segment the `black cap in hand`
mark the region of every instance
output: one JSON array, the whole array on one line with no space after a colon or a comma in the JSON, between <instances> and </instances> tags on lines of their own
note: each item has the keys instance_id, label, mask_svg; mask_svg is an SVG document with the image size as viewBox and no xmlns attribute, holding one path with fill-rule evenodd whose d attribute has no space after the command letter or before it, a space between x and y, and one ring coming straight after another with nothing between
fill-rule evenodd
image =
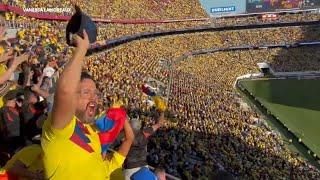
<instances>
[{"instance_id":1,"label":"black cap in hand","mask_svg":"<svg viewBox=\"0 0 320 180\"><path fill-rule=\"evenodd\" d=\"M72 16L67 25L66 32L66 36L67 44L73 46L74 46L71 39L70 34L76 34L83 38L83 30L85 29L88 35L89 41L90 43L94 43L96 41L97 35L97 28L95 24L88 15L84 14L78 6L75 6L75 10L76 10L75 14Z\"/></svg>"}]
</instances>

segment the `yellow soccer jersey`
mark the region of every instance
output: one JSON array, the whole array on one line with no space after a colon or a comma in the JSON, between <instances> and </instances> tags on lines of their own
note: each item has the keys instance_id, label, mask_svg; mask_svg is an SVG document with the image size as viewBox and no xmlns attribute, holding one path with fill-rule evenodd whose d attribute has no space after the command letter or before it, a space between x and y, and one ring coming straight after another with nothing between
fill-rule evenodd
<instances>
[{"instance_id":1,"label":"yellow soccer jersey","mask_svg":"<svg viewBox=\"0 0 320 180\"><path fill-rule=\"evenodd\" d=\"M97 180L108 179L112 171L122 166L125 157L117 153L115 153L110 161L104 161L101 154L101 149L99 137L90 125L83 124L74 116L71 122L63 129L56 129L51 126L51 115L44 124L41 142L44 153L44 170L46 178L59 180L62 179L93 179Z\"/></svg>"}]
</instances>

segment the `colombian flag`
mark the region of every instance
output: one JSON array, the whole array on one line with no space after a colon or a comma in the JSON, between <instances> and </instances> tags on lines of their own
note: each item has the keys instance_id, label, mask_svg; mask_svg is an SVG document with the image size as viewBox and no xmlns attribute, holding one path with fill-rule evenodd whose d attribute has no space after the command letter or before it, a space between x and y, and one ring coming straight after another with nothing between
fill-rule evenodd
<instances>
[{"instance_id":1,"label":"colombian flag","mask_svg":"<svg viewBox=\"0 0 320 180\"><path fill-rule=\"evenodd\" d=\"M144 84L143 86L142 84L142 92L151 97L153 100L157 109L160 111L164 112L167 108L167 105L165 101L162 97L157 95L153 87L149 86L148 84Z\"/></svg>"},{"instance_id":2,"label":"colombian flag","mask_svg":"<svg viewBox=\"0 0 320 180\"><path fill-rule=\"evenodd\" d=\"M102 153L106 152L110 146L117 137L121 130L123 129L124 123L127 117L126 111L122 108L118 107L113 107L109 109L108 109L104 114L96 119L96 125L98 129L100 132L98 133L100 140L102 151Z\"/></svg>"},{"instance_id":3,"label":"colombian flag","mask_svg":"<svg viewBox=\"0 0 320 180\"><path fill-rule=\"evenodd\" d=\"M142 85L141 89L143 90L141 91L147 95L152 97L156 95L156 94L153 88L150 86L146 84Z\"/></svg>"}]
</instances>

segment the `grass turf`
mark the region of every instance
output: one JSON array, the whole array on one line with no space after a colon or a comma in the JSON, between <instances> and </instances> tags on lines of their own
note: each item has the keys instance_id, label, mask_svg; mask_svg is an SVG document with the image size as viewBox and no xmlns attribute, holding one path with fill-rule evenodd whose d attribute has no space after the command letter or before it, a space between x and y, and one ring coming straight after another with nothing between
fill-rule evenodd
<instances>
[{"instance_id":1,"label":"grass turf","mask_svg":"<svg viewBox=\"0 0 320 180\"><path fill-rule=\"evenodd\" d=\"M276 117L292 132L310 149L319 156L320 154L320 83L320 79L306 79L302 80L294 79L283 79L269 80L264 79L260 80L240 80L241 85L253 95L256 99L260 103L270 111L270 113Z\"/></svg>"}]
</instances>

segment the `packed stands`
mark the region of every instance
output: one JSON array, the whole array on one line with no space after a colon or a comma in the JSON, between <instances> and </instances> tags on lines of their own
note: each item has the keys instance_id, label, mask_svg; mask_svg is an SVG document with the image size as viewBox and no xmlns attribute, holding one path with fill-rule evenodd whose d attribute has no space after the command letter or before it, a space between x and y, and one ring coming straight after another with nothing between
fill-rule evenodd
<instances>
[{"instance_id":1,"label":"packed stands","mask_svg":"<svg viewBox=\"0 0 320 180\"><path fill-rule=\"evenodd\" d=\"M41 122L46 118L46 114L52 107L53 102L54 84L58 76L58 72L65 62L68 57L68 47L65 45L63 32L50 23L41 23L35 28L27 28L18 30L16 38L11 40L11 42L6 41L2 36L1 48L1 52L3 59L1 66L1 72L4 79L1 84L1 102L2 106L1 113L1 141L6 143L1 145L1 158L4 156L8 158L12 156L16 150L33 141L32 138L41 132ZM14 112L21 112L21 116L13 115L13 122L8 121L9 115ZM21 126L21 131L13 131L17 128ZM5 163L4 159L1 159L1 163ZM17 105L14 101L19 102ZM41 100L38 98L41 96Z\"/></svg>"},{"instance_id":2,"label":"packed stands","mask_svg":"<svg viewBox=\"0 0 320 180\"><path fill-rule=\"evenodd\" d=\"M194 0L186 2L179 0L172 1L170 0L162 0L158 1L154 0L150 1L146 0L142 1L122 1L120 4L119 1L105 1L97 0L90 2L89 6L86 1L66 1L68 0L60 1L27 1L15 0L13 1L2 1L3 3L16 6L23 8L28 8L57 7L61 8L66 7L71 8L73 4L79 5L82 10L93 17L116 19L177 19L196 18L200 18L207 17L199 2Z\"/></svg>"},{"instance_id":3,"label":"packed stands","mask_svg":"<svg viewBox=\"0 0 320 180\"><path fill-rule=\"evenodd\" d=\"M112 0L108 1L103 1L99 0L94 3L92 7L87 6L84 0L79 2L81 7L84 11L93 16L97 15L102 18L121 19L176 19L199 18L208 17L198 1L192 0L187 2L180 0L156 0L148 1L150 0L134 1L127 0L121 2Z\"/></svg>"},{"instance_id":4,"label":"packed stands","mask_svg":"<svg viewBox=\"0 0 320 180\"><path fill-rule=\"evenodd\" d=\"M185 127L173 135L169 135L165 132L159 135L155 142L161 145L155 148L162 156L171 157L171 160L165 162L165 164L172 164L171 168L176 166L172 163L176 151L169 151L167 154L163 153L160 138L169 139L173 141L178 141L178 149L183 149L185 154L200 154L200 157L212 157L211 163L225 168L229 171L244 179L251 178L262 178L269 179L272 177L294 179L298 178L307 179L315 179L319 178L319 171L309 165L294 153L290 152L285 146L279 135L274 132L268 127L258 122L264 119L251 110L243 109L242 110L238 95L234 93L233 88L234 79L238 76L250 72L255 72L256 63L261 62L261 59L266 57L258 50L256 51L219 53L188 58L179 64L176 71L173 75L172 102L172 107L179 116L182 121L175 127ZM285 56L286 61L285 65L273 64L277 69L283 69L282 65L291 70L304 70L294 65L300 61ZM310 65L304 66L304 69L314 69L311 65L315 66L319 65L316 58L308 58ZM282 56L275 55L262 60L272 63ZM180 140L179 136L186 137L185 139L191 139L191 145ZM310 52L315 49L302 49L296 50L296 53L305 50ZM174 143L169 143L169 149L174 147ZM178 153L178 157L183 154ZM187 166L182 166L183 170ZM202 172L206 172L205 167ZM199 142L200 137L203 141ZM197 177L201 176L198 172ZM188 93L192 93L191 97ZM282 50L277 49L278 52ZM209 151L207 154L205 150Z\"/></svg>"},{"instance_id":5,"label":"packed stands","mask_svg":"<svg viewBox=\"0 0 320 180\"><path fill-rule=\"evenodd\" d=\"M234 164L237 160L228 164L218 161L215 157L199 171L199 167L190 164L185 166L183 164L188 158L183 155L190 151L191 155L195 153L201 157L208 157L210 153L206 150L212 149L208 143L213 141L209 138L212 136L207 127L217 134L227 133L219 128L217 124L225 123L226 130L239 121L245 122L229 132L235 134L243 131L243 126L250 128L259 117L255 112L232 111L237 108L239 97L233 93L232 87L235 78L241 75L258 71L255 63L268 60L275 70L289 71L306 70L318 70L318 59L311 55L313 48L289 50L275 49L232 53L222 52L207 57L213 59L212 65L206 66L204 61L207 56L202 57L199 66L195 60L191 65L187 60L179 65L173 76L173 87L169 106L179 118L179 124L170 124L159 133L151 140L149 154L150 162L154 165L160 165L166 167L166 171L181 177L191 172L196 168L199 172L196 176L208 176L207 172L211 172L212 164L219 164L224 167L232 169L239 166ZM106 98L115 92L125 99L130 109L137 109L148 110L148 106L142 102L148 98L143 95L138 87L145 77L153 77L168 84L170 72L165 68L159 66L159 60L164 59L171 62L183 55L196 50L202 49L235 46L241 46L244 42L252 46L266 44L278 44L291 43L302 40L306 41L313 40L317 36L304 36L308 29L317 32L316 28L294 27L292 28L282 28L258 30L249 30L208 33L202 33L143 40L137 41L117 47L111 51L94 55L89 59L87 67L97 80L103 84L107 82L106 86L99 86ZM268 177L275 173L277 177L289 177L289 170L279 171L275 162L273 171L261 170L256 166L256 177ZM275 142L281 144L280 137L276 135L270 135L271 141L262 142L258 139L250 139L251 146L258 148L267 147L272 148ZM300 167L308 168L304 161L289 152L286 147L282 146L278 153L283 157L290 157L295 164L304 164ZM262 127L252 131L256 134L260 134L262 138L270 129ZM209 99L217 99L217 104L211 106L212 117L203 114L214 101ZM233 173L245 178L251 174L244 173L250 170L243 167L243 172L238 171ZM254 160L261 159L278 159L271 157L256 153ZM142 113L139 118L148 122L148 117ZM184 139L197 139L197 143L190 141L184 143ZM192 149L191 143L199 144L199 148ZM162 139L168 140L169 144L162 144ZM222 137L218 142L231 137ZM218 122L212 122L212 119L220 119ZM312 173L305 175L313 178ZM233 66L239 64L239 69ZM228 150L224 149L227 157ZM179 167L185 170L180 172ZM200 81L196 76L202 77ZM200 134L207 133L205 137ZM178 153L173 155L175 149ZM304 58L308 58L307 64ZM178 126L183 128L177 130ZM313 174L318 175L315 170ZM199 93L203 96L198 97ZM226 146L233 147L231 144ZM207 102L203 104L198 102ZM199 141L202 137L203 141Z\"/></svg>"},{"instance_id":6,"label":"packed stands","mask_svg":"<svg viewBox=\"0 0 320 180\"><path fill-rule=\"evenodd\" d=\"M314 26L306 27L298 27L265 28L262 29L196 33L146 39L130 42L91 56L85 62L86 68L95 79L102 96L99 102L101 111L108 107L110 99L121 99L130 117L135 117L147 125L152 124L152 106L145 103L148 98L140 89L146 78L151 77L171 86L169 97L169 122L151 137L148 146L148 161L152 166L165 168L166 172L184 179L208 178L214 171L225 170L242 179L320 179L319 171L299 156L289 151L280 136L264 124L260 124L263 118L252 109L242 109L240 97L234 90L232 86L237 76L257 71L256 62L268 61L275 70L282 71L319 70L319 57L315 53L320 48L268 49L228 52L221 52L193 57L183 58L183 61L176 63L173 70L159 64L160 59L172 63L184 55L198 50L205 49L248 45L253 46L268 44L283 44L304 41L319 40L319 28ZM4 100L3 112L8 113L19 110L23 119L18 116L15 122L23 121L23 140L7 142L14 144L19 148L34 141L34 137L40 132L42 123L52 108L55 83L58 73L52 73L60 71L71 54L70 48L66 46L62 29L64 23L53 21L34 20L35 27L22 29L18 31L16 40L9 45L2 41L0 55L9 62L1 64L2 73L11 68L11 51L18 56L31 50L32 56L21 61L21 65L14 68L11 74L24 74L19 78L3 82L6 88L1 94ZM108 6L101 6L101 1L94 1L90 7L84 2L80 2L81 7L90 15L100 17L100 11L103 18L122 18L133 19L137 18L160 19L165 18L170 19L197 18L206 17L197 0L185 2L179 1L163 0L159 1L127 1L124 5L114 1L107 1ZM209 25L207 21L191 23L154 24L138 25L99 24L99 40L107 40L137 33L179 29L205 25ZM225 26L237 24L250 24L261 23L257 17L246 17L242 18L233 18L214 20L214 26ZM39 7L45 4L52 7L70 6L70 1L32 1L28 6ZM281 16L281 22L306 20L300 17L308 16L312 20L318 20L319 15L309 14L297 14ZM31 19L7 13L8 18L15 21L29 23ZM6 147L1 155L10 158L17 149ZM13 5L25 7L24 1L14 1ZM18 92L10 93L7 87L22 90ZM0 126L2 133L9 131Z\"/></svg>"},{"instance_id":7,"label":"packed stands","mask_svg":"<svg viewBox=\"0 0 320 180\"><path fill-rule=\"evenodd\" d=\"M268 19L263 19L263 14L259 15L248 15L231 17L227 17L215 18L211 19L212 24L219 27L223 26L242 25L256 24L271 23L292 22L299 22L314 21L318 21L319 19L319 15L318 13L310 12L305 12L301 13L296 13L292 14L288 13L281 13L277 14L277 18L276 19L272 18Z\"/></svg>"}]
</instances>

